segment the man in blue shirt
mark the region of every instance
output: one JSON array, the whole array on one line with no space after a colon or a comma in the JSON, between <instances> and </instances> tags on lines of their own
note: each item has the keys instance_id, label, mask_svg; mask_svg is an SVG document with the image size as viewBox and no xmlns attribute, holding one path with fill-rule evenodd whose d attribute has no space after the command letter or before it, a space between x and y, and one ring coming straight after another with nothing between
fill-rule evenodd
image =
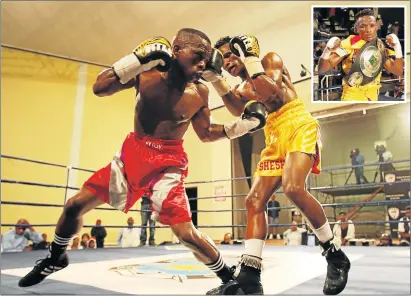
<instances>
[{"instance_id":1,"label":"man in blue shirt","mask_svg":"<svg viewBox=\"0 0 411 296\"><path fill-rule=\"evenodd\" d=\"M21 252L27 250L31 250L27 247L29 247L29 241L32 241L35 245L43 241L41 233L35 230L25 218L18 220L14 229L11 229L4 234L2 238L2 252Z\"/></svg>"},{"instance_id":2,"label":"man in blue shirt","mask_svg":"<svg viewBox=\"0 0 411 296\"><path fill-rule=\"evenodd\" d=\"M362 165L365 163L365 159L363 155L361 155L359 149L357 148L352 150L350 155L351 159L352 165ZM357 184L365 183L369 183L365 176L364 175L364 167L362 166L360 167L355 167L354 170L356 178ZM364 180L364 182L361 181Z\"/></svg>"}]
</instances>

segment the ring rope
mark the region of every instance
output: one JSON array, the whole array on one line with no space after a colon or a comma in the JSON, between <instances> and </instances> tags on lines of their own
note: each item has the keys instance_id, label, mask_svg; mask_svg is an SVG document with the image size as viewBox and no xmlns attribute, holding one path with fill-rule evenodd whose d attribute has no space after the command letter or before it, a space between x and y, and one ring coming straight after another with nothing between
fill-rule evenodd
<instances>
[{"instance_id":1,"label":"ring rope","mask_svg":"<svg viewBox=\"0 0 411 296\"><path fill-rule=\"evenodd\" d=\"M389 200L373 201L357 202L337 203L321 204L322 207L340 207L345 208L343 207L362 206L383 206L391 204L408 204L410 203L409 199L401 199L397 200ZM0 204L17 205L35 206L54 207L60 207L58 208L64 207L64 205L54 204L34 203L30 203L11 201L1 201ZM220 210L192 210L191 213L200 212L227 212L242 211L246 211L246 209L222 209ZM267 207L267 210L272 210L293 209L297 206L281 206L279 207ZM128 211L139 212L151 212L151 210L144 210L132 209ZM97 207L96 210L118 210L114 208L103 208Z\"/></svg>"},{"instance_id":2,"label":"ring rope","mask_svg":"<svg viewBox=\"0 0 411 296\"><path fill-rule=\"evenodd\" d=\"M348 222L329 222L330 225L337 224L348 224L361 225L384 224L393 224L400 223L397 221L354 221ZM30 227L55 227L57 224L2 224L2 226L9 227L14 227L16 226L29 228ZM196 228L231 228L235 227L240 228L248 226L243 224L241 225L197 225ZM297 225L302 226L300 225L310 226L306 223L302 223L298 224L285 223L287 224L268 224L269 227L280 227ZM124 225L119 226L117 225L104 225L105 228L124 228ZM150 226L143 226L140 225L136 226L132 226L132 228L150 228ZM155 226L151 228L169 228L168 224L161 226ZM94 227L97 225L84 225L81 227L90 228Z\"/></svg>"}]
</instances>

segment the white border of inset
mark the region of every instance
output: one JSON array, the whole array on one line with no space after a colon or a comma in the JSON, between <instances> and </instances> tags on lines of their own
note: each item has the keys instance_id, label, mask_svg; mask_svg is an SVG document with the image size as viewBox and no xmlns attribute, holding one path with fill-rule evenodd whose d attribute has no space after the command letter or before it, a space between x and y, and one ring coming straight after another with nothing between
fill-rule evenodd
<instances>
[{"instance_id":1,"label":"white border of inset","mask_svg":"<svg viewBox=\"0 0 411 296\"><path fill-rule=\"evenodd\" d=\"M406 5L365 5L369 2L364 2L364 5L349 5L347 2L347 5L341 5L337 6L333 5L311 5L311 42L310 46L311 50L311 69L312 73L311 86L311 104L345 104L349 103L374 104L401 104L406 103L411 100L411 99L407 94L408 87L408 83L406 79L407 75L407 61L406 54L407 56L407 39L409 30L407 20ZM362 101L314 101L314 79L315 73L313 57L314 52L312 47L314 42L313 29L313 14L315 8L328 8L326 7L341 8L354 8L358 7L365 8L403 8L404 12L404 48L402 49L403 53L405 74L404 77L404 91L405 101L378 101L374 102Z\"/></svg>"}]
</instances>

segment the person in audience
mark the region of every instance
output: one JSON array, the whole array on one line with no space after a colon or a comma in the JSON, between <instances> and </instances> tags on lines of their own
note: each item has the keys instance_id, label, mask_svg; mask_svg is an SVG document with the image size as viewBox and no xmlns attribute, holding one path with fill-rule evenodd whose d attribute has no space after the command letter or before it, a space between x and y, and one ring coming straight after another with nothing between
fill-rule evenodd
<instances>
[{"instance_id":1,"label":"person in audience","mask_svg":"<svg viewBox=\"0 0 411 296\"><path fill-rule=\"evenodd\" d=\"M307 229L306 222L301 213L302 212L300 212L296 210L297 211L294 211L293 217L293 221L295 221L298 225L299 228Z\"/></svg>"},{"instance_id":2,"label":"person in audience","mask_svg":"<svg viewBox=\"0 0 411 296\"><path fill-rule=\"evenodd\" d=\"M378 245L376 246L393 246L392 239L391 235L387 233L383 233L380 238L380 241Z\"/></svg>"},{"instance_id":3,"label":"person in audience","mask_svg":"<svg viewBox=\"0 0 411 296\"><path fill-rule=\"evenodd\" d=\"M42 235L43 240L39 243L33 243L32 246L32 250L48 250L50 245L50 242L48 242L47 235L48 234L44 233Z\"/></svg>"},{"instance_id":4,"label":"person in audience","mask_svg":"<svg viewBox=\"0 0 411 296\"><path fill-rule=\"evenodd\" d=\"M82 248L88 248L88 243L90 239L90 235L88 233L84 233L81 237L81 243L80 243Z\"/></svg>"},{"instance_id":5,"label":"person in audience","mask_svg":"<svg viewBox=\"0 0 411 296\"><path fill-rule=\"evenodd\" d=\"M74 250L83 249L82 245L80 243L80 239L78 235L75 235L72 240L72 244L66 249L70 250Z\"/></svg>"},{"instance_id":6,"label":"person in audience","mask_svg":"<svg viewBox=\"0 0 411 296\"><path fill-rule=\"evenodd\" d=\"M342 245L347 245L350 239L355 239L355 227L353 223L352 225L352 220L347 220L346 213L342 211L342 212L339 213L339 219L334 226L333 231L334 235L340 238L341 238Z\"/></svg>"},{"instance_id":7,"label":"person in audience","mask_svg":"<svg viewBox=\"0 0 411 296\"><path fill-rule=\"evenodd\" d=\"M270 225L279 223L279 215L280 209L268 209L268 222ZM273 194L267 206L268 208L279 207L280 207L280 203L276 200L276 196L274 195ZM277 235L280 236L277 232L278 228L276 226L272 226L268 228L272 230L270 231L269 232L269 239L276 238L278 238Z\"/></svg>"},{"instance_id":8,"label":"person in audience","mask_svg":"<svg viewBox=\"0 0 411 296\"><path fill-rule=\"evenodd\" d=\"M400 219L398 225L398 230L400 238L400 245L403 246L410 246L410 206L407 206L405 209L405 216Z\"/></svg>"},{"instance_id":9,"label":"person in audience","mask_svg":"<svg viewBox=\"0 0 411 296\"><path fill-rule=\"evenodd\" d=\"M86 247L93 249L97 248L96 247L96 243L95 239L91 238L88 242L88 246Z\"/></svg>"},{"instance_id":10,"label":"person in audience","mask_svg":"<svg viewBox=\"0 0 411 296\"><path fill-rule=\"evenodd\" d=\"M309 228L309 225L307 231L303 232L302 235L302 240L301 244L303 245L310 246L317 246L319 245L319 241L318 239L313 232L310 226Z\"/></svg>"},{"instance_id":11,"label":"person in audience","mask_svg":"<svg viewBox=\"0 0 411 296\"><path fill-rule=\"evenodd\" d=\"M94 237L96 242L97 248L104 248L104 244L105 238L107 235L107 234L106 230L104 226L102 226L102 222L99 218L97 221L96 219L96 225L92 228L91 232L91 236Z\"/></svg>"},{"instance_id":12,"label":"person in audience","mask_svg":"<svg viewBox=\"0 0 411 296\"><path fill-rule=\"evenodd\" d=\"M31 226L27 219L22 219L18 220L15 227L7 231L3 236L1 244L2 246L3 252L14 252L31 251L32 247L29 245L29 241L33 241L33 244L37 244L43 241L43 238L40 232L36 231L33 226Z\"/></svg>"},{"instance_id":13,"label":"person in audience","mask_svg":"<svg viewBox=\"0 0 411 296\"><path fill-rule=\"evenodd\" d=\"M147 239L147 224L149 224L149 245L152 246L156 246L155 241L155 229L156 221L152 219L151 214L152 214L150 198L148 196L144 195L141 199L141 223L142 229L141 227L140 242L140 246L142 246L146 245Z\"/></svg>"},{"instance_id":14,"label":"person in audience","mask_svg":"<svg viewBox=\"0 0 411 296\"><path fill-rule=\"evenodd\" d=\"M120 247L124 248L131 247L135 247L139 246L139 241L141 229L133 227L134 223L134 219L130 216L127 221L128 227L124 228L121 229L117 239L117 243Z\"/></svg>"},{"instance_id":15,"label":"person in audience","mask_svg":"<svg viewBox=\"0 0 411 296\"><path fill-rule=\"evenodd\" d=\"M233 241L230 233L226 233L224 236L224 238L222 242L221 240L221 244L225 244L229 245L227 244L232 245L233 243Z\"/></svg>"},{"instance_id":16,"label":"person in audience","mask_svg":"<svg viewBox=\"0 0 411 296\"><path fill-rule=\"evenodd\" d=\"M286 230L283 235L284 239L284 244L290 246L301 245L302 241L302 233L306 231L302 228L298 228L297 225L298 224L295 220L291 223L293 224L290 229Z\"/></svg>"}]
</instances>

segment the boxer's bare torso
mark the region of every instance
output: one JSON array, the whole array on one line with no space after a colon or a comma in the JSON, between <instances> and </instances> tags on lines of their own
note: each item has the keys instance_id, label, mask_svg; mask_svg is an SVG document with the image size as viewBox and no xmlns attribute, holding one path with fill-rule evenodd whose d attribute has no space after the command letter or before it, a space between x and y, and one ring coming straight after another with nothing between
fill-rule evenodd
<instances>
[{"instance_id":1,"label":"boxer's bare torso","mask_svg":"<svg viewBox=\"0 0 411 296\"><path fill-rule=\"evenodd\" d=\"M120 84L111 69L109 69L100 74L94 87L95 93L100 96L110 95L124 89L129 89L134 87L136 90L136 101L134 121L134 131L140 135L144 135L156 138L170 140L177 140L182 139L188 128L192 119L199 111L208 106L208 88L199 82L191 83L178 82L173 84L167 74L158 71L154 69L140 74L140 75L124 85Z\"/></svg>"},{"instance_id":2,"label":"boxer's bare torso","mask_svg":"<svg viewBox=\"0 0 411 296\"><path fill-rule=\"evenodd\" d=\"M134 123L134 131L141 135L147 135L155 138L168 139L182 139L190 124L192 117L202 108L207 105L208 98L207 95L208 91L204 85L200 83L187 83L183 91L171 86L164 74L155 70L140 74L137 88L137 92Z\"/></svg>"}]
</instances>

